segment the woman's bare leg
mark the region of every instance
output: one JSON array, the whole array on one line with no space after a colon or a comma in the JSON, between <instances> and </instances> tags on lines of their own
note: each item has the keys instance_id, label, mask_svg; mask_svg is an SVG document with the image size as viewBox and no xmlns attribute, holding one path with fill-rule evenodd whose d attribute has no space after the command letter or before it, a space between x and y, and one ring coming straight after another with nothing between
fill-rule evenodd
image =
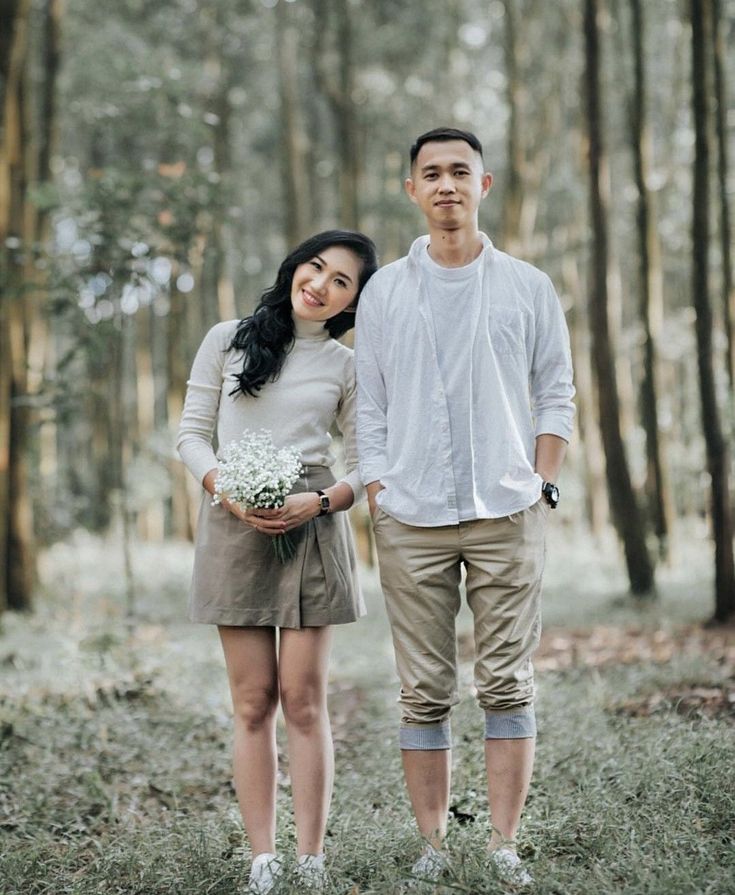
<instances>
[{"instance_id":1,"label":"woman's bare leg","mask_svg":"<svg viewBox=\"0 0 735 895\"><path fill-rule=\"evenodd\" d=\"M328 811L331 799L334 771L333 745L327 707L328 662L332 639L332 629L327 627L280 630L279 671L281 701L287 727L290 770L297 835L298 854L320 854L323 850Z\"/></svg>"},{"instance_id":2,"label":"woman's bare leg","mask_svg":"<svg viewBox=\"0 0 735 895\"><path fill-rule=\"evenodd\" d=\"M234 730L233 775L244 826L254 856L266 852L275 853L275 817L277 754L275 732L275 719L278 702L278 680L275 639L275 629L271 627L231 627L219 626L219 632L224 652L234 709Z\"/></svg>"}]
</instances>

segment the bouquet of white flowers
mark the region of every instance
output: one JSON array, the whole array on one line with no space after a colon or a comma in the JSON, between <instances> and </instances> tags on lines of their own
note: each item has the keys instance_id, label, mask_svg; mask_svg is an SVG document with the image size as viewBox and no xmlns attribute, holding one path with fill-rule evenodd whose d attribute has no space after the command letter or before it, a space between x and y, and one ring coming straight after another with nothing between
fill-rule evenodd
<instances>
[{"instance_id":1,"label":"bouquet of white flowers","mask_svg":"<svg viewBox=\"0 0 735 895\"><path fill-rule=\"evenodd\" d=\"M258 432L244 431L242 438L223 446L212 505L219 504L224 498L239 505L244 509L281 507L303 470L299 452L294 448L288 447L279 449L273 442L271 432L263 429ZM271 538L275 553L280 562L285 563L294 556L296 543L285 533Z\"/></svg>"}]
</instances>

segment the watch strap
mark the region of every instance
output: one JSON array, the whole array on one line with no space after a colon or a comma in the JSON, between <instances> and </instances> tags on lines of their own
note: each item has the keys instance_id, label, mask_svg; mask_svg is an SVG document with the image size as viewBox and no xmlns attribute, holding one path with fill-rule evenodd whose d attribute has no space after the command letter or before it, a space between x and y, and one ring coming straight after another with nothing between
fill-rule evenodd
<instances>
[{"instance_id":1,"label":"watch strap","mask_svg":"<svg viewBox=\"0 0 735 895\"><path fill-rule=\"evenodd\" d=\"M330 501L329 497L325 494L323 490L317 490L316 492L319 498L320 504L320 511L318 515L321 516L325 515L329 513L331 508L330 505Z\"/></svg>"}]
</instances>

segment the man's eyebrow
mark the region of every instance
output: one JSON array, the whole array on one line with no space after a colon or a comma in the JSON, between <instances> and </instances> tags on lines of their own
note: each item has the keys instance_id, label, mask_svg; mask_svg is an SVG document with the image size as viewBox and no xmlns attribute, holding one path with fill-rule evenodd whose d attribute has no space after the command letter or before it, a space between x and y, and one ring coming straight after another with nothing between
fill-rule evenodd
<instances>
[{"instance_id":1,"label":"man's eyebrow","mask_svg":"<svg viewBox=\"0 0 735 895\"><path fill-rule=\"evenodd\" d=\"M458 168L462 167L466 168L470 168L470 163L465 161L454 161L449 163L446 167L454 168ZM430 163L421 167L421 173L438 170L443 166L434 163Z\"/></svg>"},{"instance_id":2,"label":"man's eyebrow","mask_svg":"<svg viewBox=\"0 0 735 895\"><path fill-rule=\"evenodd\" d=\"M336 271L337 275L341 276L347 280L351 283L353 282L352 278L347 274L340 271ZM323 266L328 266L322 257L318 255L313 256L318 259Z\"/></svg>"}]
</instances>

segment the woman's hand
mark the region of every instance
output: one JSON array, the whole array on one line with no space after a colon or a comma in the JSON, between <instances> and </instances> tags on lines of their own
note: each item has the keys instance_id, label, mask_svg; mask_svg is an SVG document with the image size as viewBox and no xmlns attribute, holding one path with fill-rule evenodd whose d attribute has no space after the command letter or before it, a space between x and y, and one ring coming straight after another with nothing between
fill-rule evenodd
<instances>
[{"instance_id":1,"label":"woman's hand","mask_svg":"<svg viewBox=\"0 0 735 895\"><path fill-rule=\"evenodd\" d=\"M282 507L275 509L250 509L245 512L243 520L261 532L272 536L276 536L300 526L318 515L321 509L319 497L314 491L289 495Z\"/></svg>"}]
</instances>

